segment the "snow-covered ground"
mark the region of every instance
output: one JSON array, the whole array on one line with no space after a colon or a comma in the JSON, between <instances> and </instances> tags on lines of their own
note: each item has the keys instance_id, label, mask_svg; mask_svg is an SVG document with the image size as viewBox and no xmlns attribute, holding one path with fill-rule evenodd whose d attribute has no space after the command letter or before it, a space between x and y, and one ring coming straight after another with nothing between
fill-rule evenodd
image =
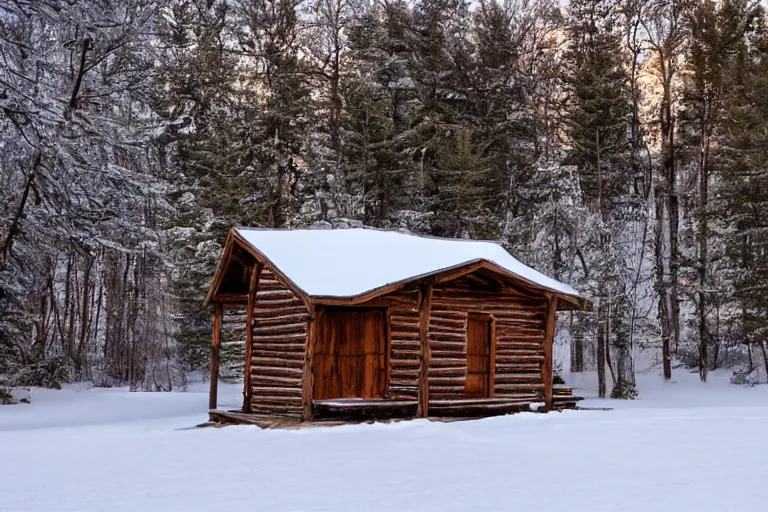
<instances>
[{"instance_id":1,"label":"snow-covered ground","mask_svg":"<svg viewBox=\"0 0 768 512\"><path fill-rule=\"evenodd\" d=\"M198 386L185 393L139 393L71 386L62 391L32 390L32 403L0 407L0 512L96 511L329 510L359 511L434 510L605 511L762 511L768 500L768 386L746 388L729 385L727 374L713 374L708 385L699 383L696 376L677 369L674 383L663 383L655 373L639 376L642 399L631 403L589 398L584 406L615 408L611 411L572 411L542 415L531 413L472 421L445 423L420 421L283 431L244 426L199 429L189 428L206 420L206 387ZM240 386L221 385L221 406L238 405ZM573 379L582 394L593 397L593 374Z\"/></svg>"}]
</instances>

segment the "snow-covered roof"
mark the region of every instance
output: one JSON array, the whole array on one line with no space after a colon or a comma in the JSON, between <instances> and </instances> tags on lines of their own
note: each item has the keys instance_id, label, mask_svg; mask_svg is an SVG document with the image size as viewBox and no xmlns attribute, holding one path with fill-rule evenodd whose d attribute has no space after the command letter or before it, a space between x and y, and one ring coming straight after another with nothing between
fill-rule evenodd
<instances>
[{"instance_id":1,"label":"snow-covered roof","mask_svg":"<svg viewBox=\"0 0 768 512\"><path fill-rule=\"evenodd\" d=\"M367 229L303 230L270 230L239 227L235 230L247 243L260 252L281 272L309 296L342 297L353 297L390 284L408 280L477 261L485 260L531 283L561 294L578 297L579 293L569 285L561 283L525 265L512 256L499 244L491 242L416 236L399 232Z\"/></svg>"}]
</instances>

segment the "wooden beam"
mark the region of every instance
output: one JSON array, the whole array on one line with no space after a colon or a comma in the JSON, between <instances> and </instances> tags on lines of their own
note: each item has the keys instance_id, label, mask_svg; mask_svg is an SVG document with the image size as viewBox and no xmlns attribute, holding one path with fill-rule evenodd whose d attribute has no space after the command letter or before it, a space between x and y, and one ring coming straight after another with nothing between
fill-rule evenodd
<instances>
[{"instance_id":1,"label":"wooden beam","mask_svg":"<svg viewBox=\"0 0 768 512\"><path fill-rule=\"evenodd\" d=\"M306 350L305 355L303 379L303 410L302 419L310 422L313 418L314 369L314 353L316 348L317 330L317 322L320 314L322 314L322 308L311 307L307 328Z\"/></svg>"},{"instance_id":2,"label":"wooden beam","mask_svg":"<svg viewBox=\"0 0 768 512\"><path fill-rule=\"evenodd\" d=\"M429 399L429 369L431 358L431 352L429 344L429 321L430 317L433 288L431 284L425 284L420 287L419 308L419 330L420 352L420 360L418 394L418 417L428 417Z\"/></svg>"},{"instance_id":3,"label":"wooden beam","mask_svg":"<svg viewBox=\"0 0 768 512\"><path fill-rule=\"evenodd\" d=\"M218 293L213 296L213 301L219 303L225 303L240 304L244 305L247 304L248 298L248 293Z\"/></svg>"},{"instance_id":4,"label":"wooden beam","mask_svg":"<svg viewBox=\"0 0 768 512\"><path fill-rule=\"evenodd\" d=\"M547 411L551 410L553 402L553 342L555 330L555 315L557 308L557 296L552 295L548 297L548 304L545 328L544 351L544 360L542 364L542 375L544 382L544 395Z\"/></svg>"},{"instance_id":5,"label":"wooden beam","mask_svg":"<svg viewBox=\"0 0 768 512\"><path fill-rule=\"evenodd\" d=\"M496 350L497 339L496 332L496 318L494 315L490 315L490 339L489 362L489 397L493 398L495 394L495 382Z\"/></svg>"},{"instance_id":6,"label":"wooden beam","mask_svg":"<svg viewBox=\"0 0 768 512\"><path fill-rule=\"evenodd\" d=\"M251 413L251 399L252 395L251 380L251 365L253 345L253 329L254 325L253 312L260 275L263 267L261 264L255 264L251 266L251 273L249 285L249 290L247 298L246 327L246 347L244 373L244 389L243 394L244 398L243 411L247 413Z\"/></svg>"},{"instance_id":7,"label":"wooden beam","mask_svg":"<svg viewBox=\"0 0 768 512\"><path fill-rule=\"evenodd\" d=\"M217 389L219 373L219 359L220 341L222 318L222 305L216 302L214 309L213 333L212 342L212 351L210 375L209 409L216 409L217 405Z\"/></svg>"}]
</instances>

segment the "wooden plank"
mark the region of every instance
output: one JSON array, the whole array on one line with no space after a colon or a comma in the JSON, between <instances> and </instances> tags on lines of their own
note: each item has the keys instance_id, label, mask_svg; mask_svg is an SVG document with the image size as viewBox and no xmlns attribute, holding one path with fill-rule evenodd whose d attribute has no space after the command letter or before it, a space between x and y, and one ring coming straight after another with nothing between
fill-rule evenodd
<instances>
[{"instance_id":1,"label":"wooden plank","mask_svg":"<svg viewBox=\"0 0 768 512\"><path fill-rule=\"evenodd\" d=\"M555 329L555 315L557 308L557 296L549 296L545 329L544 352L544 360L542 364L542 377L545 385L544 396L547 410L551 409L553 401L553 341Z\"/></svg>"},{"instance_id":2,"label":"wooden plank","mask_svg":"<svg viewBox=\"0 0 768 512\"><path fill-rule=\"evenodd\" d=\"M428 417L429 401L429 370L431 355L429 341L429 326L430 314L433 291L433 286L430 284L420 286L419 309L419 319L420 325L419 336L421 351L420 356L421 364L419 370L419 385L418 406L417 413L419 417Z\"/></svg>"},{"instance_id":3,"label":"wooden plank","mask_svg":"<svg viewBox=\"0 0 768 512\"><path fill-rule=\"evenodd\" d=\"M314 400L313 405L315 417L319 419L327 419L331 418L357 421L373 419L406 418L411 418L416 414L418 405L416 400L388 400L380 399L376 400L360 399L339 399L335 400Z\"/></svg>"},{"instance_id":4,"label":"wooden plank","mask_svg":"<svg viewBox=\"0 0 768 512\"><path fill-rule=\"evenodd\" d=\"M212 344L212 353L210 375L209 410L217 409L217 389L219 374L219 358L222 312L222 305L216 302L214 309L213 333Z\"/></svg>"},{"instance_id":5,"label":"wooden plank","mask_svg":"<svg viewBox=\"0 0 768 512\"><path fill-rule=\"evenodd\" d=\"M491 315L490 320L490 336L489 359L489 389L488 394L490 398L494 398L495 392L496 366L496 356L497 336L496 332L497 328L495 316Z\"/></svg>"},{"instance_id":6,"label":"wooden plank","mask_svg":"<svg viewBox=\"0 0 768 512\"><path fill-rule=\"evenodd\" d=\"M246 315L246 352L244 374L244 389L243 393L244 397L243 410L246 413L251 412L251 398L252 394L251 385L251 370L253 346L253 326L254 319L253 312L259 278L262 269L262 265L258 263L251 267L251 273L249 285L248 299L248 303Z\"/></svg>"},{"instance_id":7,"label":"wooden plank","mask_svg":"<svg viewBox=\"0 0 768 512\"><path fill-rule=\"evenodd\" d=\"M307 323L307 339L305 357L302 396L303 400L302 405L302 419L306 421L311 421L313 417L312 399L315 380L315 352L317 344L317 327L318 315L322 314L322 310L318 311L314 306L311 306L310 318Z\"/></svg>"}]
</instances>

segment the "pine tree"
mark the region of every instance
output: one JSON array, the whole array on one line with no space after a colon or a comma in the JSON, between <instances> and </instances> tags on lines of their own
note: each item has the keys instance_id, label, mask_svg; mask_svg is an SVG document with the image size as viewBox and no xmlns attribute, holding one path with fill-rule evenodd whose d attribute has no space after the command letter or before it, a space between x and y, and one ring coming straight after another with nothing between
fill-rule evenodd
<instances>
[{"instance_id":1,"label":"pine tree","mask_svg":"<svg viewBox=\"0 0 768 512\"><path fill-rule=\"evenodd\" d=\"M762 355L764 366L768 372L768 348L765 341L768 330L768 306L766 288L768 280L768 226L764 213L768 207L768 145L766 125L768 121L768 100L764 93L768 84L768 37L765 14L762 10L755 10L748 26L746 52L738 57L729 74L731 80L723 131L726 135L720 138L722 180L716 187L717 195L724 199L724 218L730 227L726 243L728 259L734 267L728 272L734 279L733 296L740 305L743 341L748 345L751 362L751 347L756 347Z\"/></svg>"},{"instance_id":2,"label":"pine tree","mask_svg":"<svg viewBox=\"0 0 768 512\"><path fill-rule=\"evenodd\" d=\"M684 97L685 110L682 115L684 145L690 149L689 156L697 170L698 192L697 225L697 240L698 252L696 271L698 279L696 297L698 343L699 347L699 372L701 380L705 382L711 363L709 347L717 343L708 326L708 316L714 296L713 289L715 285L711 271L710 244L719 234L711 229L710 182L720 182L720 157L717 140L724 135L724 116L731 92L736 86L732 79L739 74L738 66L743 65L747 41L745 37L757 12L742 1L727 1L717 5L712 0L693 6L687 17L690 28L690 44L688 50Z\"/></svg>"},{"instance_id":3,"label":"pine tree","mask_svg":"<svg viewBox=\"0 0 768 512\"><path fill-rule=\"evenodd\" d=\"M636 394L632 346L628 342L625 323L627 301L620 229L623 203L632 181L628 168L630 109L628 94L628 79L624 65L620 35L617 30L619 11L611 4L598 0L581 0L570 3L570 45L566 54L569 75L566 80L571 100L567 120L570 148L568 162L577 167L583 199L592 214L590 229L584 232L593 234L594 238L583 238L587 250L602 254L597 257L588 257L594 264L590 272L593 276L597 301L597 360L600 396L606 396L605 372L607 363L612 375L609 339L618 350L621 373L613 379L615 384L612 396L631 399ZM610 257L605 257L605 250L611 248Z\"/></svg>"}]
</instances>

